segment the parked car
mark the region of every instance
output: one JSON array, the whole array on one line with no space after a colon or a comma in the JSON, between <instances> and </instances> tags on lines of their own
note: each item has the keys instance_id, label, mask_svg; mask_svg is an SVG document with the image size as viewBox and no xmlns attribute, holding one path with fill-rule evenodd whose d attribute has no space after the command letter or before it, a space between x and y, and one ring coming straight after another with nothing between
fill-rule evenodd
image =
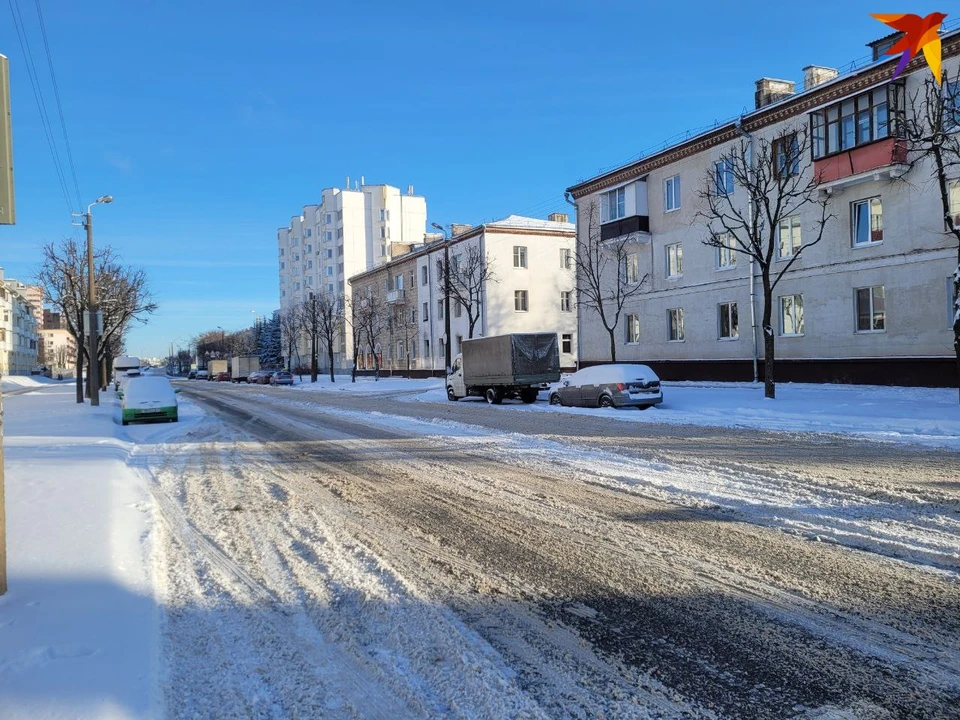
<instances>
[{"instance_id":1,"label":"parked car","mask_svg":"<svg viewBox=\"0 0 960 720\"><path fill-rule=\"evenodd\" d=\"M293 385L293 377L292 373L285 371L277 371L272 374L269 382L273 385Z\"/></svg>"},{"instance_id":2,"label":"parked car","mask_svg":"<svg viewBox=\"0 0 960 720\"><path fill-rule=\"evenodd\" d=\"M215 380L218 382L224 381L229 382L232 380L231 374L228 372L219 372L216 377Z\"/></svg>"},{"instance_id":3,"label":"parked car","mask_svg":"<svg viewBox=\"0 0 960 720\"><path fill-rule=\"evenodd\" d=\"M121 425L127 425L131 422L150 421L178 422L178 406L176 395L179 390L174 389L167 378L160 376L141 376L132 378L124 384L119 392L121 403Z\"/></svg>"},{"instance_id":4,"label":"parked car","mask_svg":"<svg viewBox=\"0 0 960 720\"><path fill-rule=\"evenodd\" d=\"M269 381L269 377L273 371L263 370L259 370L253 372L248 375L247 380L247 384L260 384Z\"/></svg>"},{"instance_id":5,"label":"parked car","mask_svg":"<svg viewBox=\"0 0 960 720\"><path fill-rule=\"evenodd\" d=\"M270 384L273 376L276 371L274 370L266 370L268 371L263 371L263 375L259 376L257 380L258 384Z\"/></svg>"},{"instance_id":6,"label":"parked car","mask_svg":"<svg viewBox=\"0 0 960 720\"><path fill-rule=\"evenodd\" d=\"M190 370L188 374L187 379L196 379L197 377L197 370Z\"/></svg>"},{"instance_id":7,"label":"parked car","mask_svg":"<svg viewBox=\"0 0 960 720\"><path fill-rule=\"evenodd\" d=\"M203 369L197 371L196 375L196 379L201 380L206 380L209 378L209 374L207 370Z\"/></svg>"},{"instance_id":8,"label":"parked car","mask_svg":"<svg viewBox=\"0 0 960 720\"><path fill-rule=\"evenodd\" d=\"M585 368L575 372L550 391L549 404L556 405L583 407L636 407L643 409L662 403L663 397L659 378L648 366L640 364L611 364Z\"/></svg>"}]
</instances>

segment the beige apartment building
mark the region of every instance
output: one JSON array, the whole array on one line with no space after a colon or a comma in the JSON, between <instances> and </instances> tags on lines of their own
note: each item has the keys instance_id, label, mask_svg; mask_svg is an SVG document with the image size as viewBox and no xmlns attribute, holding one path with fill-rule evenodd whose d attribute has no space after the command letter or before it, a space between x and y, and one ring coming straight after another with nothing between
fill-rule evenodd
<instances>
[{"instance_id":1,"label":"beige apartment building","mask_svg":"<svg viewBox=\"0 0 960 720\"><path fill-rule=\"evenodd\" d=\"M446 367L446 306L440 262L448 255L451 267L464 267L477 260L488 263L485 281L476 284L476 310L471 313L452 298L450 302L451 356L455 357L461 350L462 342L470 337L470 314L474 316L473 338L520 332L556 332L559 338L562 366L572 370L577 362L574 243L576 229L565 214L557 213L544 220L514 215L478 226L454 225L452 237L417 247L383 265L349 278L353 302L361 304L374 295L388 316L378 349L382 370L389 372L415 371L419 375L442 374ZM367 347L358 358L361 369L373 369L375 359Z\"/></svg>"},{"instance_id":2,"label":"beige apartment building","mask_svg":"<svg viewBox=\"0 0 960 720\"><path fill-rule=\"evenodd\" d=\"M72 334L68 331L60 313L43 310L43 324L40 333L40 341L39 345L43 352L44 364L49 368L53 377L61 376L70 377L74 376L77 350L76 340Z\"/></svg>"},{"instance_id":3,"label":"beige apartment building","mask_svg":"<svg viewBox=\"0 0 960 720\"><path fill-rule=\"evenodd\" d=\"M756 365L762 379L761 290L756 272L747 256L709 246L702 241L716 230L703 221L704 200L698 191L710 177L746 211L746 191L735 186L725 172L723 157L742 142L753 144L797 128L808 134L810 145L800 165L807 178L818 177L817 197L826 199L831 218L818 245L805 249L775 290L773 328L776 338L777 380L936 385L957 383L953 349L952 276L957 266L956 239L945 231L940 195L930 166L920 163L910 169L905 141L898 137L896 118L909 111L909 100L930 71L920 55L896 81L891 79L898 59L882 55L896 36L872 43L875 62L843 75L829 68L808 66L801 90L793 82L764 78L756 82L755 110L687 140L568 188L576 204L578 240L586 243L591 209L599 220L600 237L609 244L628 238L628 261L637 277L648 276L640 292L629 300L616 332L617 360L649 363L665 379L752 380ZM817 207L807 207L780 223L774 273L817 228ZM610 362L608 335L594 311L580 310L580 351L583 365ZM960 33L953 31L942 36L944 67L954 75L960 53ZM950 191L960 215L960 175Z\"/></svg>"},{"instance_id":4,"label":"beige apartment building","mask_svg":"<svg viewBox=\"0 0 960 720\"><path fill-rule=\"evenodd\" d=\"M14 280L4 280L2 269L0 269L0 375L28 375L38 366L38 337L37 310L34 305L27 300L26 295L36 297L35 287L27 286ZM42 319L42 308L39 315Z\"/></svg>"}]
</instances>

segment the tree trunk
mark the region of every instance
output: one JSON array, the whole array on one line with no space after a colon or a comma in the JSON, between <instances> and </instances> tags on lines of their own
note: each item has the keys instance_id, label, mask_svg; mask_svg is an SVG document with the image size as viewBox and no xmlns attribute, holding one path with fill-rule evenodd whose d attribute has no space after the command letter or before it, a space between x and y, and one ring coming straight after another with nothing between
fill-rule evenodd
<instances>
[{"instance_id":1,"label":"tree trunk","mask_svg":"<svg viewBox=\"0 0 960 720\"><path fill-rule=\"evenodd\" d=\"M84 401L83 364L84 356L82 346L78 345L75 369L76 379L76 402L81 405Z\"/></svg>"},{"instance_id":2,"label":"tree trunk","mask_svg":"<svg viewBox=\"0 0 960 720\"><path fill-rule=\"evenodd\" d=\"M766 278L764 278L764 302L762 322L762 328L764 340L764 393L766 398L775 399L775 339L771 322L772 308L772 291Z\"/></svg>"},{"instance_id":3,"label":"tree trunk","mask_svg":"<svg viewBox=\"0 0 960 720\"><path fill-rule=\"evenodd\" d=\"M960 402L960 245L958 245L958 266L955 274L954 287L954 321L953 325L954 335L954 346L957 363L957 374L958 402Z\"/></svg>"},{"instance_id":4,"label":"tree trunk","mask_svg":"<svg viewBox=\"0 0 960 720\"><path fill-rule=\"evenodd\" d=\"M331 383L335 383L334 368L334 355L332 342L328 342L328 356L330 372L330 379Z\"/></svg>"},{"instance_id":5,"label":"tree trunk","mask_svg":"<svg viewBox=\"0 0 960 720\"><path fill-rule=\"evenodd\" d=\"M316 334L314 333L311 339L311 382L316 384L318 377L318 342Z\"/></svg>"},{"instance_id":6,"label":"tree trunk","mask_svg":"<svg viewBox=\"0 0 960 720\"><path fill-rule=\"evenodd\" d=\"M615 328L613 329L607 328L610 340L611 362L616 362L616 356L615 333Z\"/></svg>"}]
</instances>

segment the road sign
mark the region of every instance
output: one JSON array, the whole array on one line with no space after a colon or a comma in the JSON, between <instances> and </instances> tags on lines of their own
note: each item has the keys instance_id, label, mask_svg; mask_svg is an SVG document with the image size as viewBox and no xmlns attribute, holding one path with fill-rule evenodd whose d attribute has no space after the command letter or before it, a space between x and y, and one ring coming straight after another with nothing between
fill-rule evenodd
<instances>
[{"instance_id":1,"label":"road sign","mask_svg":"<svg viewBox=\"0 0 960 720\"><path fill-rule=\"evenodd\" d=\"M0 224L15 225L15 213L13 171L12 136L9 75L9 65L6 56L0 55Z\"/></svg>"}]
</instances>

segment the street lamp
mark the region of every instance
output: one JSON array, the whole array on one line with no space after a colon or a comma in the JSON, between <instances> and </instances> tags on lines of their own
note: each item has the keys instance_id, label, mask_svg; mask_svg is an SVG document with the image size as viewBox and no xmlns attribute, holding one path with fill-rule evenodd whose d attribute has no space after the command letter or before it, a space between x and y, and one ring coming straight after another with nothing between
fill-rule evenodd
<instances>
[{"instance_id":1,"label":"street lamp","mask_svg":"<svg viewBox=\"0 0 960 720\"><path fill-rule=\"evenodd\" d=\"M89 363L88 370L90 389L90 401L91 407L99 406L99 392L100 386L98 352L98 334L100 327L94 268L92 217L92 209L93 205L112 203L113 197L109 195L98 197L95 202L88 205L84 218L87 240L88 290Z\"/></svg>"},{"instance_id":2,"label":"street lamp","mask_svg":"<svg viewBox=\"0 0 960 720\"><path fill-rule=\"evenodd\" d=\"M225 332L221 326L216 327L221 330L221 339L220 352L222 356L225 356Z\"/></svg>"},{"instance_id":3,"label":"street lamp","mask_svg":"<svg viewBox=\"0 0 960 720\"><path fill-rule=\"evenodd\" d=\"M442 226L436 223L431 223L431 227L440 230L444 236L444 326L445 340L444 344L445 352L445 361L447 373L449 373L452 366L451 349L450 288L450 272L449 241L446 229Z\"/></svg>"}]
</instances>

